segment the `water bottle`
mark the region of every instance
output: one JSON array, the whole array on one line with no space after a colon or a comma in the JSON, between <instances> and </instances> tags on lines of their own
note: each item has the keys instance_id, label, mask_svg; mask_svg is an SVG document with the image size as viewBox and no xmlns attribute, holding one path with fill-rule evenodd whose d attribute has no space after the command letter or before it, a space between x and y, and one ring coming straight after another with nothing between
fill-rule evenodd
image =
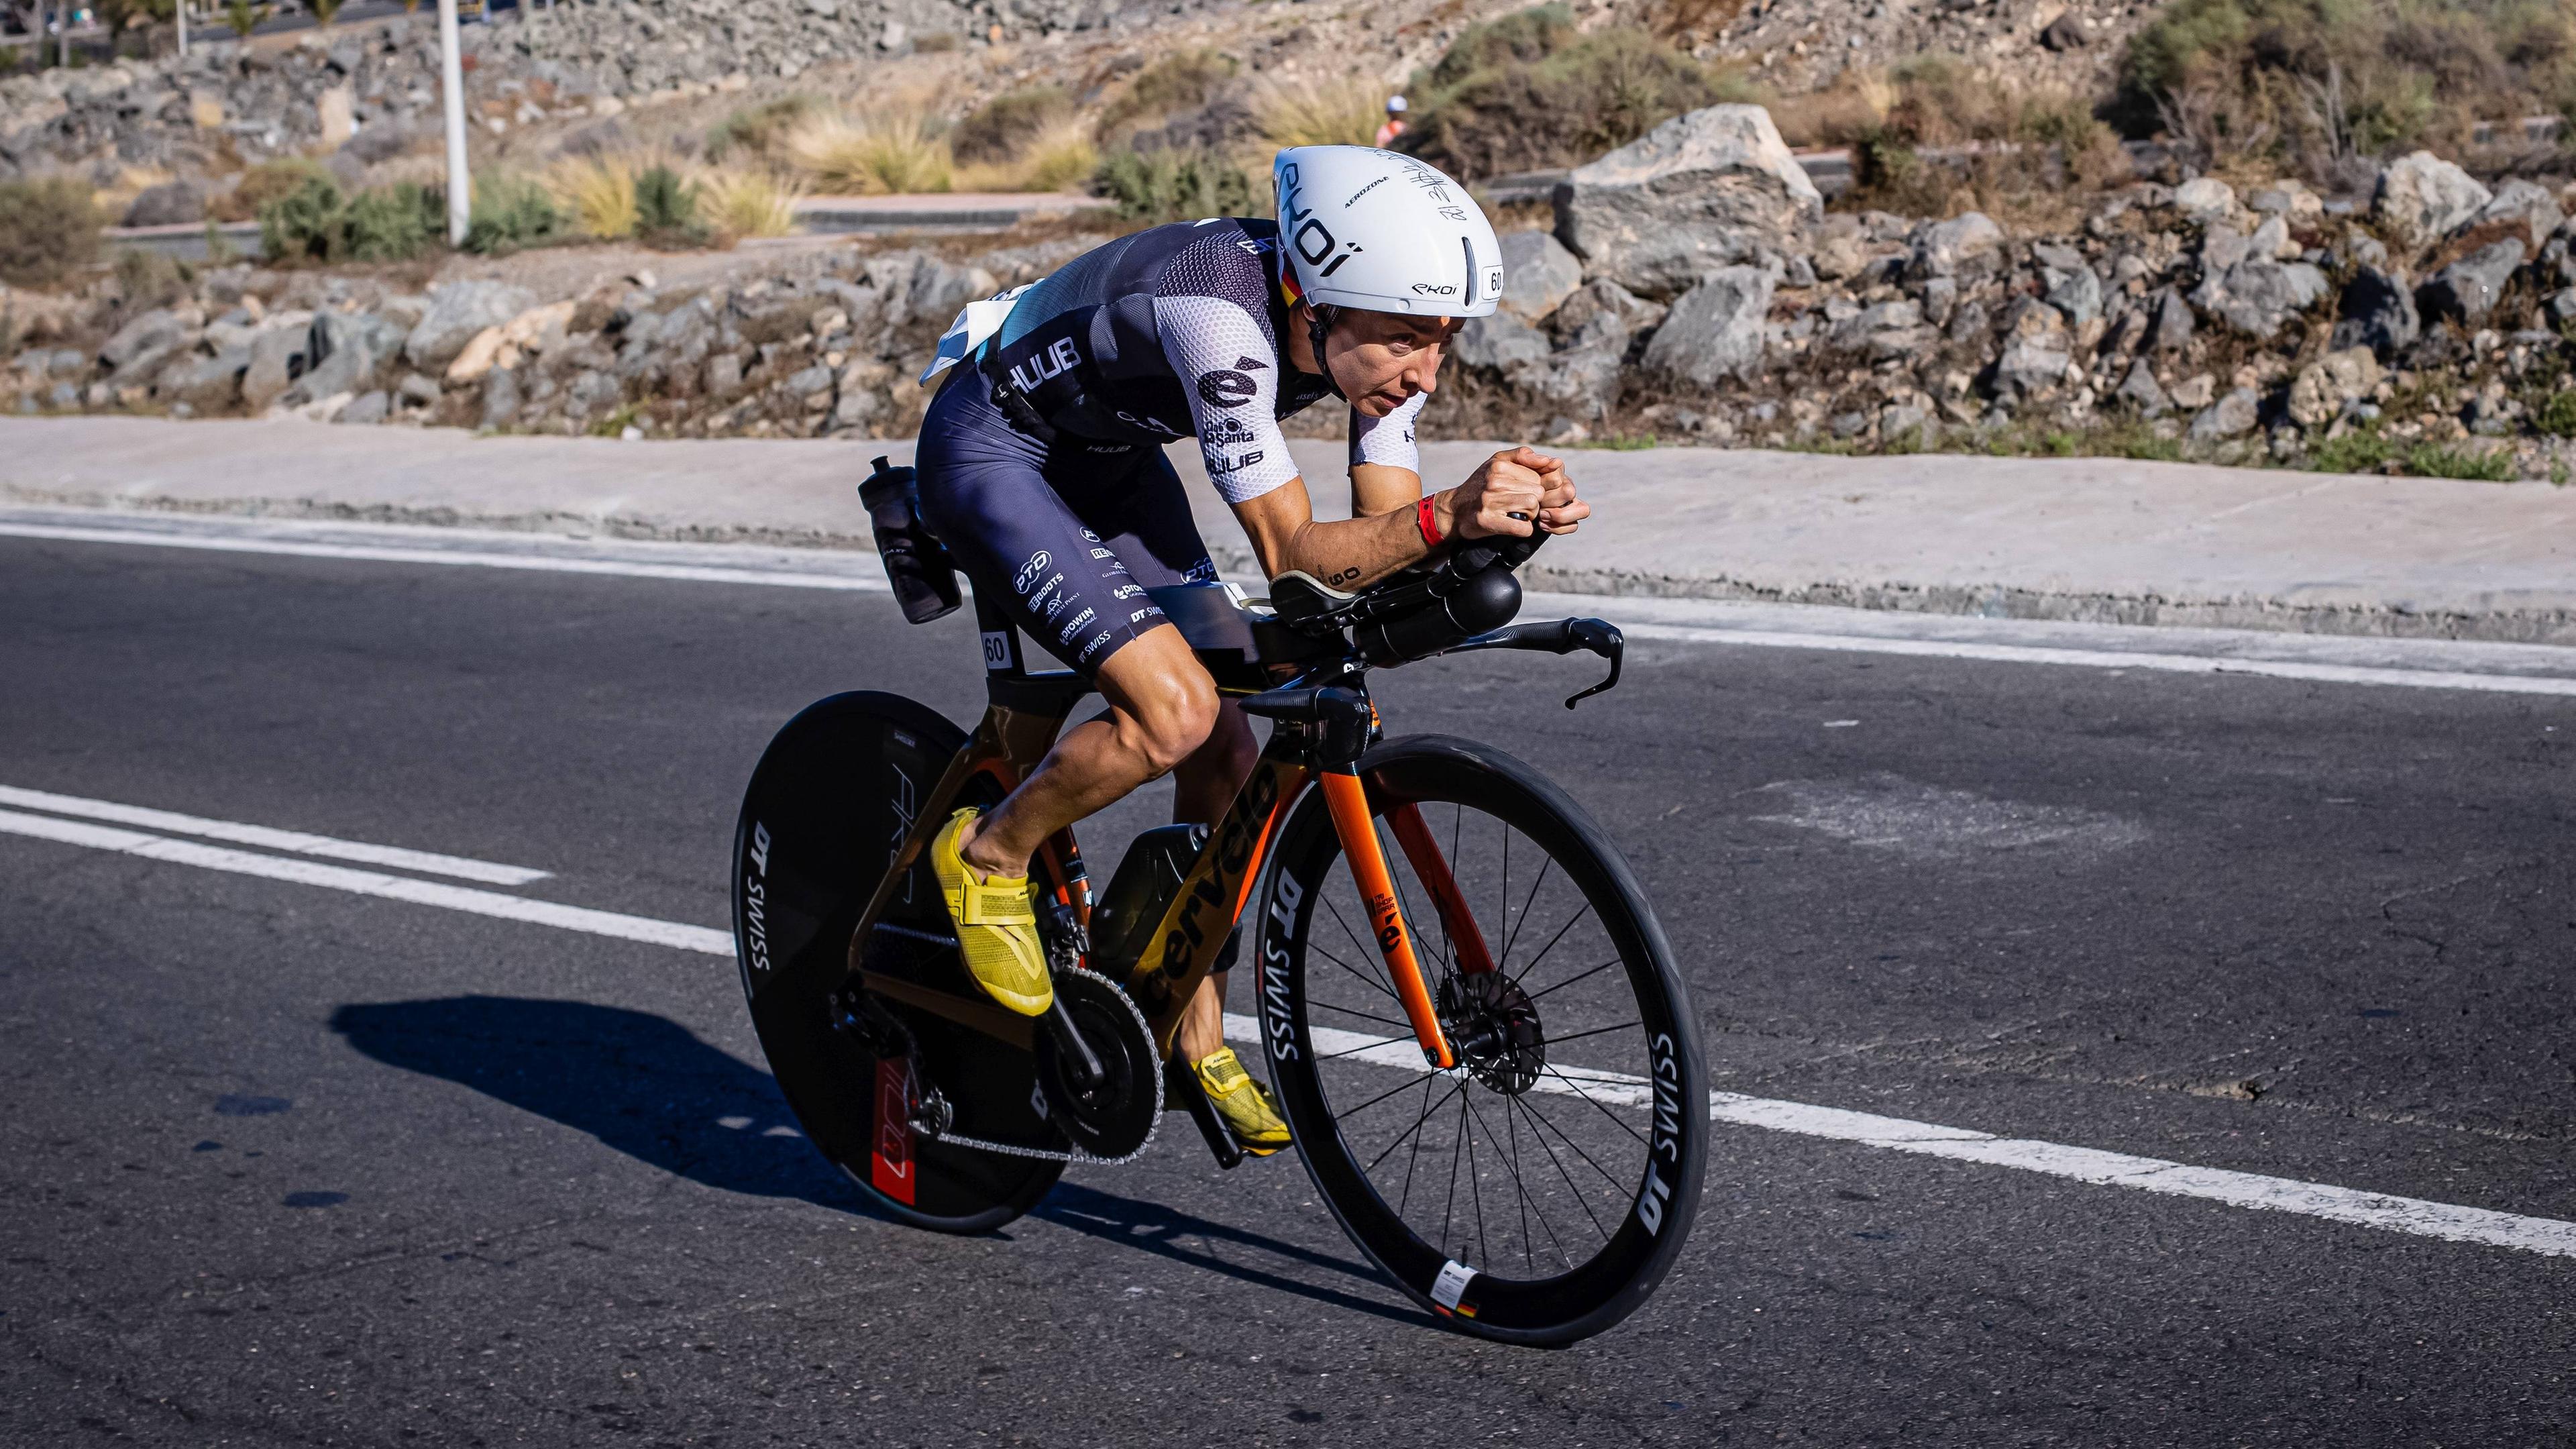
<instances>
[{"instance_id":1,"label":"water bottle","mask_svg":"<svg viewBox=\"0 0 2576 1449\"><path fill-rule=\"evenodd\" d=\"M875 471L859 485L859 494L870 515L876 548L906 620L917 625L942 617L960 607L961 593L953 564L941 542L929 532L920 517L914 468L890 466L886 456L874 458Z\"/></svg>"}]
</instances>

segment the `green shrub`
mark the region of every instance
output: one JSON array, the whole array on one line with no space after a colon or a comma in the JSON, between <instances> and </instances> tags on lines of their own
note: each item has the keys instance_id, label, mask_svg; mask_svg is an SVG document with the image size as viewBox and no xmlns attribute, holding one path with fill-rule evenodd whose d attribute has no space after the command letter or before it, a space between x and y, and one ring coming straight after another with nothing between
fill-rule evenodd
<instances>
[{"instance_id":1,"label":"green shrub","mask_svg":"<svg viewBox=\"0 0 2576 1449\"><path fill-rule=\"evenodd\" d=\"M1258 192L1245 172L1226 158L1208 152L1167 148L1149 152L1117 151L1105 158L1094 178L1095 191L1112 202L1122 219L1147 224L1214 216L1255 215Z\"/></svg>"},{"instance_id":2,"label":"green shrub","mask_svg":"<svg viewBox=\"0 0 2576 1449\"><path fill-rule=\"evenodd\" d=\"M188 264L166 253L142 248L125 248L115 257L114 272L120 297L130 306L137 309L162 305L176 299L194 278L194 271Z\"/></svg>"},{"instance_id":3,"label":"green shrub","mask_svg":"<svg viewBox=\"0 0 2576 1449\"><path fill-rule=\"evenodd\" d=\"M701 218L701 189L667 165L655 164L638 174L635 182L636 234L650 245L702 245L712 234Z\"/></svg>"},{"instance_id":4,"label":"green shrub","mask_svg":"<svg viewBox=\"0 0 2576 1449\"><path fill-rule=\"evenodd\" d=\"M1541 61L1572 42L1579 34L1569 7L1554 3L1537 6L1473 25L1462 32L1427 73L1416 73L1414 90L1427 94L1457 88L1479 72Z\"/></svg>"},{"instance_id":5,"label":"green shrub","mask_svg":"<svg viewBox=\"0 0 2576 1449\"><path fill-rule=\"evenodd\" d=\"M275 158L249 167L230 191L213 199L209 205L209 214L223 221L257 220L269 203L296 192L312 179L332 180L329 172L320 164L304 158Z\"/></svg>"},{"instance_id":6,"label":"green shrub","mask_svg":"<svg viewBox=\"0 0 2576 1449\"><path fill-rule=\"evenodd\" d=\"M337 259L345 247L344 226L347 201L337 184L325 175L307 176L294 190L258 208L264 260L274 263L325 262Z\"/></svg>"},{"instance_id":7,"label":"green shrub","mask_svg":"<svg viewBox=\"0 0 2576 1449\"><path fill-rule=\"evenodd\" d=\"M2560 390L2552 393L2535 411L2535 422L2541 431L2561 438L2576 437L2576 390Z\"/></svg>"},{"instance_id":8,"label":"green shrub","mask_svg":"<svg viewBox=\"0 0 2576 1449\"><path fill-rule=\"evenodd\" d=\"M400 182L390 187L367 190L350 199L343 220L343 256L354 261L398 261L408 259L443 243L445 232L445 201L443 188Z\"/></svg>"},{"instance_id":9,"label":"green shrub","mask_svg":"<svg viewBox=\"0 0 2576 1449\"><path fill-rule=\"evenodd\" d=\"M247 39L264 16L245 0L227 0L224 16L225 22L234 32L238 38Z\"/></svg>"},{"instance_id":10,"label":"green shrub","mask_svg":"<svg viewBox=\"0 0 2576 1449\"><path fill-rule=\"evenodd\" d=\"M2130 41L2120 63L2118 89L2110 114L2132 135L2165 129L2210 154L2278 154L2310 158L2379 153L2461 137L2471 122L2560 110L2576 95L2576 12L2563 0L2174 0Z\"/></svg>"},{"instance_id":11,"label":"green shrub","mask_svg":"<svg viewBox=\"0 0 2576 1449\"><path fill-rule=\"evenodd\" d=\"M69 178L51 178L0 182L0 280L20 285L52 285L97 259L102 221L88 188Z\"/></svg>"},{"instance_id":12,"label":"green shrub","mask_svg":"<svg viewBox=\"0 0 2576 1449\"><path fill-rule=\"evenodd\" d=\"M1012 90L990 100L959 122L950 134L951 151L958 161L967 163L1005 160L1014 156L1047 127L1072 113L1073 101L1061 86L1046 85Z\"/></svg>"},{"instance_id":13,"label":"green shrub","mask_svg":"<svg viewBox=\"0 0 2576 1449\"><path fill-rule=\"evenodd\" d=\"M1145 68L1105 107L1097 127L1103 138L1116 136L1160 117L1206 105L1240 69L1236 60L1212 50L1191 50L1171 55Z\"/></svg>"},{"instance_id":14,"label":"green shrub","mask_svg":"<svg viewBox=\"0 0 2576 1449\"><path fill-rule=\"evenodd\" d=\"M795 93L734 111L709 131L702 145L703 157L712 164L739 150L762 158L774 154L785 135L800 123L828 109L819 97L803 93Z\"/></svg>"},{"instance_id":15,"label":"green shrub","mask_svg":"<svg viewBox=\"0 0 2576 1449\"><path fill-rule=\"evenodd\" d=\"M1522 52L1543 42L1514 33L1475 42L1483 52L1503 58L1470 67L1452 86L1435 82L1452 57L1448 56L1424 79L1432 82L1412 129L1397 145L1458 176L1474 178L1581 163L1633 140L1663 121L1687 111L1752 95L1733 72L1714 70L1638 29L1613 28L1567 39L1537 59L1522 59ZM1537 25L1533 35L1555 36L1551 26Z\"/></svg>"},{"instance_id":16,"label":"green shrub","mask_svg":"<svg viewBox=\"0 0 2576 1449\"><path fill-rule=\"evenodd\" d=\"M464 249L483 254L504 253L564 239L570 234L567 220L545 185L530 178L498 174L476 181Z\"/></svg>"}]
</instances>

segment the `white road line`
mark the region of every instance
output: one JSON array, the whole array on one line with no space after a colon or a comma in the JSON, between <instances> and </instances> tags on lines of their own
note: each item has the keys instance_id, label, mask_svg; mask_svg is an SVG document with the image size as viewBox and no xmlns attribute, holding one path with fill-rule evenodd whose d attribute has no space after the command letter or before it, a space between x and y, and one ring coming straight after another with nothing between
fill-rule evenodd
<instances>
[{"instance_id":1,"label":"white road line","mask_svg":"<svg viewBox=\"0 0 2576 1449\"><path fill-rule=\"evenodd\" d=\"M270 856L91 824L0 810L0 833L19 835L227 872L305 884L650 944L731 957L734 948L728 932L284 857Z\"/></svg>"},{"instance_id":2,"label":"white road line","mask_svg":"<svg viewBox=\"0 0 2576 1449\"><path fill-rule=\"evenodd\" d=\"M0 805L138 826L312 856L350 861L517 887L550 877L551 872L435 853L344 840L262 826L190 816L174 812L0 785Z\"/></svg>"},{"instance_id":3,"label":"white road line","mask_svg":"<svg viewBox=\"0 0 2576 1449\"><path fill-rule=\"evenodd\" d=\"M1695 627L1654 624L1622 624L1623 635L1631 639L1829 651L2215 675L2247 675L2318 682L2576 697L2576 678L2350 666L2298 661L2044 647L1974 642Z\"/></svg>"},{"instance_id":4,"label":"white road line","mask_svg":"<svg viewBox=\"0 0 2576 1449\"><path fill-rule=\"evenodd\" d=\"M2514 1214L1992 1134L1809 1104L1712 1092L1711 1120L2169 1195L2284 1212L2398 1233L2576 1258L2576 1223ZM0 811L0 832L235 873L312 885L731 958L733 939L723 931L241 851L65 820ZM1358 1061L1417 1072L1429 1070L1411 1041L1317 1028L1315 1044ZM1632 1107L1652 1100L1643 1078L1584 1071L1568 1082L1546 1081L1543 1089ZM1258 1045L1265 1039L1257 1018L1229 1012L1224 1019L1228 1039Z\"/></svg>"},{"instance_id":5,"label":"white road line","mask_svg":"<svg viewBox=\"0 0 2576 1449\"><path fill-rule=\"evenodd\" d=\"M2213 1201L2244 1208L2283 1211L2380 1230L2576 1258L2576 1222L2554 1220L2026 1139L2009 1139L1973 1130L1726 1092L1710 1093L1712 1120L1917 1154L2012 1168L2089 1183ZM1422 1072L1430 1070L1413 1040L1310 1027L1310 1039L1319 1050L1346 1060ZM1612 1105L1643 1106L1652 1102L1652 1083L1639 1076L1583 1071L1580 1083L1541 1078L1535 1090L1586 1097ZM1224 1023L1228 1039L1259 1045L1266 1040L1258 1018L1228 1012Z\"/></svg>"},{"instance_id":6,"label":"white road line","mask_svg":"<svg viewBox=\"0 0 2576 1449\"><path fill-rule=\"evenodd\" d=\"M298 542L269 538L175 533L135 529L96 529L0 521L0 536L241 553L415 564L425 564L878 593L891 592L891 585L880 579L856 575L700 565L664 564L638 560L595 558L556 553L525 553Z\"/></svg>"}]
</instances>

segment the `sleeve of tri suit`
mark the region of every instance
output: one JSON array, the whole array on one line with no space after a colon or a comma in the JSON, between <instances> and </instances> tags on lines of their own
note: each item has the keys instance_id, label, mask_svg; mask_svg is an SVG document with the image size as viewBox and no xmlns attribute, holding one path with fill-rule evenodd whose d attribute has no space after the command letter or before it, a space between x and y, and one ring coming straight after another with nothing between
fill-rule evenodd
<instances>
[{"instance_id":1,"label":"sleeve of tri suit","mask_svg":"<svg viewBox=\"0 0 2576 1449\"><path fill-rule=\"evenodd\" d=\"M1232 300L1202 295L1168 295L1155 298L1156 319L1165 354L1188 397L1206 469L1219 494L1230 505L1241 504L1281 486L1299 474L1276 420L1279 366L1277 345L1265 321Z\"/></svg>"},{"instance_id":2,"label":"sleeve of tri suit","mask_svg":"<svg viewBox=\"0 0 2576 1449\"><path fill-rule=\"evenodd\" d=\"M1400 468L1421 475L1415 424L1430 394L1417 393L1383 418L1370 419L1355 409L1351 413L1349 461L1352 467L1369 464Z\"/></svg>"}]
</instances>

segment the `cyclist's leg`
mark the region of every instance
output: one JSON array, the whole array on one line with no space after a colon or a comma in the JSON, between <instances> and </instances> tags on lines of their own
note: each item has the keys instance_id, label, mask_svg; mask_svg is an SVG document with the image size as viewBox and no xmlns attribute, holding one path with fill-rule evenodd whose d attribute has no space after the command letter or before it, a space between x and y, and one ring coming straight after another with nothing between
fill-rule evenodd
<instances>
[{"instance_id":1,"label":"cyclist's leg","mask_svg":"<svg viewBox=\"0 0 2576 1449\"><path fill-rule=\"evenodd\" d=\"M971 383L945 386L925 420L918 464L924 517L976 583L978 593L998 601L1024 633L1062 661L1092 676L1109 708L1102 715L1069 728L1030 776L960 840L961 857L978 870L1019 876L1042 840L1189 760L1208 740L1220 715L1212 680L1143 589L1214 573L1177 489L1156 486L1170 473L1158 450L1041 442L1012 428ZM1146 510L1178 509L1178 520L1139 518Z\"/></svg>"}]
</instances>

